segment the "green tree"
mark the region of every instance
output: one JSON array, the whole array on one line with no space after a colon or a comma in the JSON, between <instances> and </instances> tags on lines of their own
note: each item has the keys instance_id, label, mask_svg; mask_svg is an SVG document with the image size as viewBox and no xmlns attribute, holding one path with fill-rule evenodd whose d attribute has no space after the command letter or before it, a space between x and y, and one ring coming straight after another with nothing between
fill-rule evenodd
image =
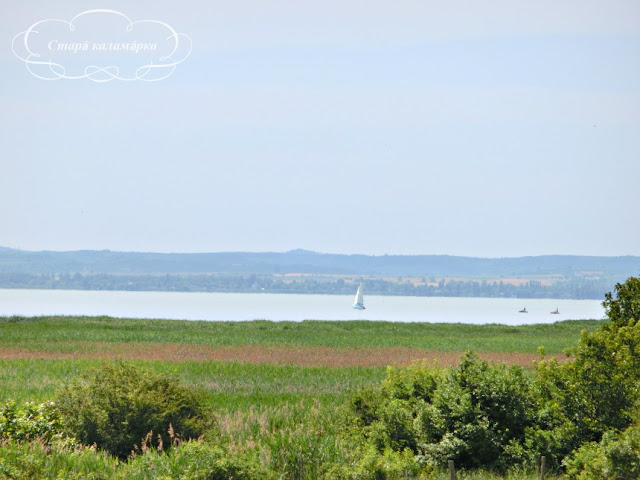
<instances>
[{"instance_id":1,"label":"green tree","mask_svg":"<svg viewBox=\"0 0 640 480\"><path fill-rule=\"evenodd\" d=\"M640 278L629 277L623 285L619 283L615 285L615 299L611 292L605 294L605 300L603 303L606 315L611 323L611 328L615 328L637 323L640 319Z\"/></svg>"},{"instance_id":2,"label":"green tree","mask_svg":"<svg viewBox=\"0 0 640 480\"><path fill-rule=\"evenodd\" d=\"M605 432L611 430L622 431L631 424L633 417L633 407L640 399L640 301L640 280L631 277L623 284L616 285L614 297L611 293L606 294L603 304L610 321L592 333L582 332L578 347L570 352L575 356L573 361L561 364L555 361L541 362L537 365L536 390L539 394L539 419L537 431L532 433L531 442L538 445L540 453L559 458L566 456L586 442L600 442Z\"/></svg>"}]
</instances>

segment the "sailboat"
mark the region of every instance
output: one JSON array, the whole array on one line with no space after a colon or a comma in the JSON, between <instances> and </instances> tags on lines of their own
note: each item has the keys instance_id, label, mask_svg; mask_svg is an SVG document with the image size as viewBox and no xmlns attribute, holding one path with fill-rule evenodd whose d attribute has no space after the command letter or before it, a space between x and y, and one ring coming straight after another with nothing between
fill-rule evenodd
<instances>
[{"instance_id":1,"label":"sailboat","mask_svg":"<svg viewBox=\"0 0 640 480\"><path fill-rule=\"evenodd\" d=\"M528 313L527 309L526 308L525 306L523 309L518 312L521 313Z\"/></svg>"},{"instance_id":2,"label":"sailboat","mask_svg":"<svg viewBox=\"0 0 640 480\"><path fill-rule=\"evenodd\" d=\"M560 313L558 308L555 308L557 309L549 313L554 314L558 314Z\"/></svg>"},{"instance_id":3,"label":"sailboat","mask_svg":"<svg viewBox=\"0 0 640 480\"><path fill-rule=\"evenodd\" d=\"M360 283L358 287L353 306L354 309L362 310L366 309L363 302L362 283Z\"/></svg>"}]
</instances>

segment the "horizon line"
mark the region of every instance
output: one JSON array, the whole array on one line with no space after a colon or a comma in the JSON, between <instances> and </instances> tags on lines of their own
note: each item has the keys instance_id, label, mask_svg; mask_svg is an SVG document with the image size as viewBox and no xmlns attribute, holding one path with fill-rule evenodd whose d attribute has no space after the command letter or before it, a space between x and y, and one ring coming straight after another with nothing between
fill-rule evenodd
<instances>
[{"instance_id":1,"label":"horizon line","mask_svg":"<svg viewBox=\"0 0 640 480\"><path fill-rule=\"evenodd\" d=\"M39 250L32 250L12 247L8 247L0 245L0 251L10 251L34 253L76 253L80 252L138 254L179 255L236 254L303 254L347 256L382 257L444 257L465 258L484 259L489 260L531 258L542 257L581 257L604 258L639 258L640 255L627 254L611 255L600 255L566 254L561 253L511 256L484 256L464 255L441 253L423 253L419 254L385 253L378 254L322 252L300 248L278 251L262 250L264 251L236 250L204 251L152 251L130 250L90 249L52 250L45 249Z\"/></svg>"}]
</instances>

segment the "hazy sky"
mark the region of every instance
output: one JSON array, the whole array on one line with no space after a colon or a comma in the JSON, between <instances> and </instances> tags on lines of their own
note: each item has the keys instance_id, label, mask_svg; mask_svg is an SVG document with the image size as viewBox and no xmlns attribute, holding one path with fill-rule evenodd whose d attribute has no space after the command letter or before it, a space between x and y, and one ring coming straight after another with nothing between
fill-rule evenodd
<instances>
[{"instance_id":1,"label":"hazy sky","mask_svg":"<svg viewBox=\"0 0 640 480\"><path fill-rule=\"evenodd\" d=\"M446 254L493 257L549 254L640 255L640 1L384 1L136 1L52 1L4 0L0 6L0 149L0 246L37 250L104 249L134 251L284 251L297 248L339 253L396 254ZM40 20L52 18L68 20L86 9L114 9L135 20L160 20L192 40L192 52L167 79L156 81L43 80L32 75L12 51L12 39ZM97 38L100 28L86 29Z\"/></svg>"}]
</instances>

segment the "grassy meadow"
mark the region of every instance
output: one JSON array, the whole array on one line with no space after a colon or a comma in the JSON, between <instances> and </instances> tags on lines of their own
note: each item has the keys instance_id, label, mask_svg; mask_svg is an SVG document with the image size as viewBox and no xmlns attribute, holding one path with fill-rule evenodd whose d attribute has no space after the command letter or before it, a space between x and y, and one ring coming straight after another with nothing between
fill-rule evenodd
<instances>
[{"instance_id":1,"label":"grassy meadow","mask_svg":"<svg viewBox=\"0 0 640 480\"><path fill-rule=\"evenodd\" d=\"M378 383L385 375L385 366L407 364L414 360L425 359L446 367L455 364L461 353L469 349L481 353L494 361L530 365L542 345L547 354L561 355L563 350L576 346L581 330L593 331L601 325L601 321L585 320L522 326L336 321L272 322L268 321L224 322L125 319L105 317L4 317L0 319L0 399L44 401L50 398L62 383L103 362L116 359L137 361L153 370L173 373L187 383L205 387L212 407L231 410L284 402L317 401L324 403L339 403L352 392L364 386Z\"/></svg>"},{"instance_id":2,"label":"grassy meadow","mask_svg":"<svg viewBox=\"0 0 640 480\"><path fill-rule=\"evenodd\" d=\"M62 342L91 342L120 343L143 342L155 344L182 343L198 345L227 346L249 345L350 348L365 347L411 347L442 352L457 352L469 349L486 352L535 353L542 344L549 353L560 353L563 349L576 344L581 330L596 330L604 321L584 320L566 321L549 324L514 326L491 324L485 325L422 323L405 323L373 321L323 321L275 322L262 320L233 322L193 321L147 319L126 319L106 317L18 317L0 317L0 347L13 347L37 350L57 350Z\"/></svg>"},{"instance_id":3,"label":"grassy meadow","mask_svg":"<svg viewBox=\"0 0 640 480\"><path fill-rule=\"evenodd\" d=\"M281 474L279 478L321 478L322 465L290 457L301 449L311 449L308 458L326 458L339 465L346 450L338 441L344 411L353 393L365 387L377 388L386 376L387 365L405 365L420 360L444 367L455 365L463 351L474 350L492 361L530 366L542 345L548 354L561 356L563 350L576 346L582 330L593 331L602 325L602 321L584 320L525 326L403 323L355 321L252 322L221 322L125 319L105 317L6 317L0 318L0 403L10 400L42 402L54 398L57 389L65 383L105 363L116 360L131 361L152 371L172 374L185 383L204 388L208 406L213 410L219 428L218 439L228 451ZM488 474L474 473L457 477L483 479L498 478ZM129 478L156 478L133 475L129 469L119 473ZM536 478L535 473L523 474L519 478Z\"/></svg>"}]
</instances>

